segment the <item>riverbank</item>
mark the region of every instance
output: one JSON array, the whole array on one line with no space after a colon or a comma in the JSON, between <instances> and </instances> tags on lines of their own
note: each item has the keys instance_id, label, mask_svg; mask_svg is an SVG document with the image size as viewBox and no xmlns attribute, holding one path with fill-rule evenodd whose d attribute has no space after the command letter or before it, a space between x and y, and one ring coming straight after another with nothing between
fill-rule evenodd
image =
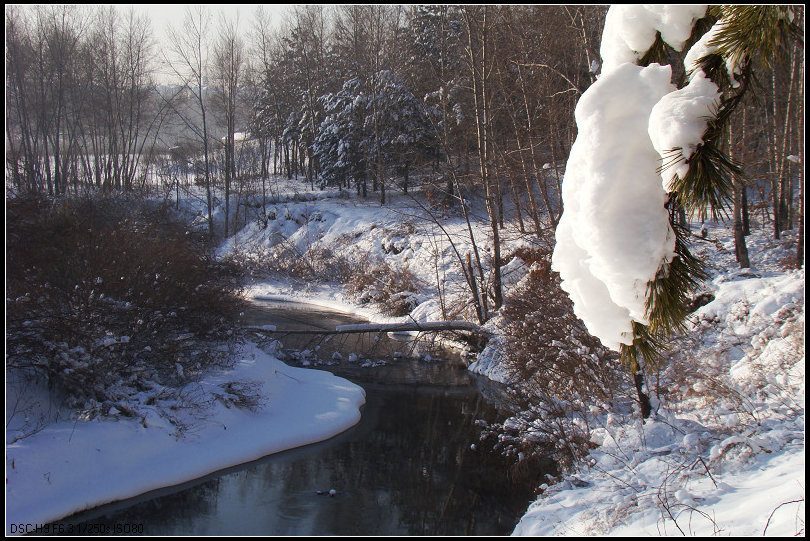
<instances>
[{"instance_id":1,"label":"riverbank","mask_svg":"<svg viewBox=\"0 0 810 541\"><path fill-rule=\"evenodd\" d=\"M514 535L663 535L680 533L706 535L793 535L804 532L804 272L790 269L795 252L795 231L776 241L769 230L755 229L747 240L753 268L741 270L734 259L733 233L724 224L708 223L706 238L694 240L696 254L708 263L711 277L704 286L707 303L692 314L689 333L673 343L664 369L649 381L655 406L652 418L641 424L638 412L619 408L608 411L594 411L585 428L594 448L576 470L541 486L542 492L515 530ZM329 244L340 254L339 238L359 239L348 250L363 249L396 265L406 265L420 272L425 284L411 317L440 318L437 281L429 281L435 267L448 277L454 264L452 254L427 250L429 233L416 227L405 239L393 233L404 222L384 217L385 208L360 208L334 200L310 209L328 215L313 231L300 216L296 227L282 224L301 249ZM369 305L359 305L341 287L258 284L253 293L308 300L349 311L360 311L375 321L384 314ZM497 352L491 348L471 368L493 379L504 380ZM234 240L241 246L260 246L268 237L259 228L247 229ZM516 259L509 266L513 285L526 273ZM287 216L303 215L301 203L287 203L282 210ZM463 291L451 302L462 302ZM421 223L411 217L405 223Z\"/></svg>"},{"instance_id":2,"label":"riverbank","mask_svg":"<svg viewBox=\"0 0 810 541\"><path fill-rule=\"evenodd\" d=\"M805 534L805 446L804 271L788 269L795 250L795 237L790 233L775 241L767 231L756 231L746 239L754 268L740 270L734 259L733 237L727 228L709 227L708 241L696 242L699 255L708 262L712 276L705 289L713 300L693 313L686 335L675 341L657 382L650 382L656 409L648 421L641 423L637 413L608 412L594 418L590 437L595 447L579 468L554 485L546 486L515 529L515 535L573 535L646 536L671 535L792 536Z\"/></svg>"},{"instance_id":3,"label":"riverbank","mask_svg":"<svg viewBox=\"0 0 810 541\"><path fill-rule=\"evenodd\" d=\"M188 409L180 402L175 411L177 423L169 424L157 410L140 421L123 417L53 423L34 434L6 446L6 534L38 533L37 528L77 512L153 490L186 482L225 468L254 460L270 454L327 439L358 423L365 395L362 388L328 372L290 367L249 343L239 352L233 369L211 374L183 390L194 395L194 403L208 403L205 409ZM251 383L257 386L260 402L247 409L230 402L225 390L230 382ZM62 533L69 533L70 525L63 525Z\"/></svg>"},{"instance_id":4,"label":"riverbank","mask_svg":"<svg viewBox=\"0 0 810 541\"><path fill-rule=\"evenodd\" d=\"M790 235L778 243L759 229L748 240L754 269L740 271L733 260L733 240L727 228L709 223L708 239L698 242L700 257L709 262L712 279L705 286L715 299L696 311L691 332L673 347L668 370L661 372L653 417L643 425L633 410L595 411L587 429L594 448L580 468L548 483L514 532L519 535L655 535L677 533L760 535L804 532L804 271L789 271L784 262L794 246ZM191 429L179 439L176 430L157 415L143 424L123 418L55 423L11 445L7 427L7 534L13 524L36 524L117 499L189 479L281 449L327 438L352 425L362 402L362 390L347 382L288 367L254 348L241 353L236 372L214 374L205 380L212 390L231 380L268 380L261 393L268 400L258 413L231 408L211 394L212 409L201 419L186 411ZM335 282L312 282L305 273L295 279L270 280L257 274L245 295L304 301L358 314L374 321L438 321L449 307L464 313L465 292L453 249L424 216L414 217L403 197L386 207L364 204L332 194L318 194L317 198L293 198L269 207L275 218L266 225L254 221L221 246L220 256L235 252L252 262L270 258L278 245L305 258L330 249L333 257L363 254L367 262L379 257L392 268L408 268L421 286L409 296L413 306L406 316L391 316L366 296L353 294ZM501 379L497 351L490 350L474 369L493 379ZM301 410L302 404L316 406L290 428L260 429ZM517 257L505 266L507 289L528 271ZM449 219L447 227L461 250L469 249L460 219ZM514 251L523 241L518 234L508 234L507 246ZM320 260L311 258L303 269L315 271ZM244 437L233 438L234 429L243 430ZM476 231L486 239L484 226Z\"/></svg>"}]
</instances>

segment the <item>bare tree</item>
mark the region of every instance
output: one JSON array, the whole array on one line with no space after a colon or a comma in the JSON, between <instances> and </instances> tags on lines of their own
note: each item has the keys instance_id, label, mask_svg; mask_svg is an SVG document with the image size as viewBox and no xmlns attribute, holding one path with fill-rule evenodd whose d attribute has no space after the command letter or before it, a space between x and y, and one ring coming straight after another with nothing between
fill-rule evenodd
<instances>
[{"instance_id":1,"label":"bare tree","mask_svg":"<svg viewBox=\"0 0 810 541\"><path fill-rule=\"evenodd\" d=\"M804 61L802 61L799 81L801 98L799 102L800 113L797 134L797 144L799 151L798 159L799 171L799 206L797 219L798 223L797 247L796 262L797 268L802 268L804 265L804 215L805 211L804 206L804 160L805 156L804 149L804 78L805 74Z\"/></svg>"},{"instance_id":2,"label":"bare tree","mask_svg":"<svg viewBox=\"0 0 810 541\"><path fill-rule=\"evenodd\" d=\"M84 9L76 6L35 6L31 8L12 8L6 12L7 108L7 132L10 150L7 156L7 162L19 186L38 191L45 189L50 196L65 193L69 179L68 172L72 154L76 151L75 130L70 129L73 107L71 90L77 77L75 61L86 26L82 13Z\"/></svg>"},{"instance_id":3,"label":"bare tree","mask_svg":"<svg viewBox=\"0 0 810 541\"><path fill-rule=\"evenodd\" d=\"M236 173L235 158L235 134L236 128L238 96L244 64L244 43L241 38L238 28L238 20L227 20L223 18L220 23L219 31L213 54L213 78L216 83L215 99L219 110L222 115L226 129L224 144L225 165L224 170L225 192L225 213L224 236L228 238L230 219L230 207L231 185Z\"/></svg>"},{"instance_id":4,"label":"bare tree","mask_svg":"<svg viewBox=\"0 0 810 541\"><path fill-rule=\"evenodd\" d=\"M496 206L497 178L493 179L490 171L493 153L492 146L492 114L491 75L493 71L493 60L491 40L491 14L487 5L480 8L465 8L463 12L465 22L467 26L468 48L467 52L472 84L479 164L480 181L484 191L484 196L492 234L492 247L493 297L495 310L499 309L503 302L501 271L501 253L499 225L501 214ZM483 279L483 268L479 269ZM483 305L486 313L486 301Z\"/></svg>"},{"instance_id":5,"label":"bare tree","mask_svg":"<svg viewBox=\"0 0 810 541\"><path fill-rule=\"evenodd\" d=\"M735 245L736 258L741 268L750 268L750 262L744 233L742 195L745 189L745 184L741 174L734 173L732 178L733 192L733 226ZM734 138L734 125L730 122L728 135L729 141L729 158L735 161L735 149L738 145ZM745 138L745 118L743 115L742 126L742 136L739 145L743 149L738 153L744 156Z\"/></svg>"},{"instance_id":6,"label":"bare tree","mask_svg":"<svg viewBox=\"0 0 810 541\"><path fill-rule=\"evenodd\" d=\"M175 73L194 94L201 116L201 126L196 130L203 144L204 160L204 182L206 190L209 236L214 236L210 166L207 112L207 98L206 94L210 69L207 43L211 29L211 15L203 6L188 7L181 26L169 28L170 51L169 64Z\"/></svg>"}]
</instances>

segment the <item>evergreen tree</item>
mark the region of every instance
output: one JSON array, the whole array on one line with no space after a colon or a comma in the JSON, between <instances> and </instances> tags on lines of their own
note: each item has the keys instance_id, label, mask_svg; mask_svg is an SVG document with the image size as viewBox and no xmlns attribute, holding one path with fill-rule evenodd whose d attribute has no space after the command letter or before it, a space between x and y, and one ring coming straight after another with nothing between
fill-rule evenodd
<instances>
[{"instance_id":1,"label":"evergreen tree","mask_svg":"<svg viewBox=\"0 0 810 541\"><path fill-rule=\"evenodd\" d=\"M376 101L378 116L376 120L378 128L378 139L367 140L368 155L375 155L379 149L384 165L396 167L403 176L403 191L407 194L409 170L411 165L431 156L435 152L436 140L435 133L428 117L428 113L423 105L404 84L402 80L390 71L384 70L375 74L373 85L375 91L372 100ZM372 125L375 121L372 115L375 109L370 108L365 120L367 132L372 133Z\"/></svg>"},{"instance_id":2,"label":"evergreen tree","mask_svg":"<svg viewBox=\"0 0 810 541\"><path fill-rule=\"evenodd\" d=\"M313 151L321 165L320 178L323 185L347 187L354 181L359 195L367 196L366 175L366 153L364 147L367 136L364 125L367 116L368 102L367 96L362 92L360 81L355 77L344 83L340 91L322 96L320 101L325 112L325 117L320 126L313 142Z\"/></svg>"},{"instance_id":3,"label":"evergreen tree","mask_svg":"<svg viewBox=\"0 0 810 541\"><path fill-rule=\"evenodd\" d=\"M765 6L715 7L708 11L688 6L628 6L612 7L608 13L602 43L603 68L601 78L583 96L577 111L578 124L584 111L601 111L595 118L582 118L577 148L569 162L574 187L568 188L565 212L577 212L590 203L581 194L597 193L589 187L605 183L598 175L611 172L610 163L595 172L583 156L583 148L598 151L599 130L610 124L612 106L627 111L615 90L629 84L648 85L639 95L647 96L654 105L650 111L649 136L661 158L660 172L664 189L660 196L650 191L650 204L665 200L669 216L669 233L653 238L653 244L643 249L664 253L653 276L645 283L615 267L600 268L589 239L576 238L583 231L569 219L558 228L555 261L568 291L590 331L619 352L635 378L643 416L650 415L650 400L643 390L643 366L656 366L669 336L684 329L691 302L691 292L707 277L703 263L689 252L686 229L676 220L678 206L698 217L719 216L732 194L732 176L740 171L728 157L724 147L728 122L750 85L754 60L778 58L791 36L798 36L795 7ZM671 89L659 64L671 63L686 79L680 88ZM633 152L647 152L644 163L649 163L645 131L637 136ZM639 178L651 179L650 171L638 171ZM638 50L642 39L650 39L645 49ZM613 319L617 313L623 321L618 326ZM628 68L629 63L650 68ZM599 100L613 99L599 107ZM643 311L636 308L642 299ZM580 213L573 220L588 216ZM650 22L648 29L640 21Z\"/></svg>"}]
</instances>

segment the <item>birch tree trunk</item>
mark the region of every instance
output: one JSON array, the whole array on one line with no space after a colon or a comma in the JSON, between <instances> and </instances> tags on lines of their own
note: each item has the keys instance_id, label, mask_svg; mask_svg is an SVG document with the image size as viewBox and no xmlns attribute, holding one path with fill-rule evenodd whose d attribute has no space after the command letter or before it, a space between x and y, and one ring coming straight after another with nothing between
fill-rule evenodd
<instances>
[{"instance_id":1,"label":"birch tree trunk","mask_svg":"<svg viewBox=\"0 0 810 541\"><path fill-rule=\"evenodd\" d=\"M488 6L483 6L483 14L480 29L480 58L477 57L474 36L478 26L469 11L464 11L468 29L469 52L472 79L476 129L479 159L479 172L484 189L485 201L492 233L493 249L492 260L493 282L493 300L496 311L502 306L503 301L501 271L499 220L495 199L496 193L492 184L489 167L490 155L490 101L488 82L491 61L488 44L489 36ZM482 296L486 297L485 284L482 283Z\"/></svg>"},{"instance_id":2,"label":"birch tree trunk","mask_svg":"<svg viewBox=\"0 0 810 541\"><path fill-rule=\"evenodd\" d=\"M802 58L799 82L799 117L798 136L799 160L799 206L797 219L798 223L798 228L797 251L796 262L797 268L801 269L804 265L804 163L804 146L805 142L804 137L804 79L805 73L804 62Z\"/></svg>"}]
</instances>

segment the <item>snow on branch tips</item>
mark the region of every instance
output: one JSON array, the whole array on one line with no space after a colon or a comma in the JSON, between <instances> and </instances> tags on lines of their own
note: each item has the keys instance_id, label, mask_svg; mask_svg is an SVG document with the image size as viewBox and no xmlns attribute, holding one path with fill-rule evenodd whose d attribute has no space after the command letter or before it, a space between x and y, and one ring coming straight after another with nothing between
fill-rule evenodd
<instances>
[{"instance_id":1,"label":"snow on branch tips","mask_svg":"<svg viewBox=\"0 0 810 541\"><path fill-rule=\"evenodd\" d=\"M716 84L706 77L702 70L693 74L689 83L682 89L672 92L665 96L654 106L649 119L649 135L656 150L663 160L662 169L663 189L669 192L674 191L673 182L675 176L681 179L685 178L689 168L688 160L703 141L703 136L707 127L707 119L714 117L720 103L721 94Z\"/></svg>"},{"instance_id":2,"label":"snow on branch tips","mask_svg":"<svg viewBox=\"0 0 810 541\"><path fill-rule=\"evenodd\" d=\"M678 149L677 160L688 157L700 143L719 94L716 86L704 77L696 76L687 88L679 91L671 82L671 67L652 63L647 68L635 64L660 40L679 52L690 37L696 20L706 15L706 6L679 6L624 5L611 7L607 14L601 47L603 66L601 77L583 95L575 111L579 135L569 155L563 186L564 213L557 230L553 266L560 273L563 289L571 296L576 314L604 345L620 352L633 344L641 331L651 342L655 338L640 327L651 325L650 316L663 310L650 304L661 298L662 280L667 280L676 251L676 237L667 212L669 181L662 177L661 159ZM662 329L654 321L652 327L656 333ZM683 168L676 168L673 174L684 174ZM678 294L667 297L678 300Z\"/></svg>"},{"instance_id":3,"label":"snow on branch tips","mask_svg":"<svg viewBox=\"0 0 810 541\"><path fill-rule=\"evenodd\" d=\"M665 207L667 199L657 172L660 159L648 135L648 121L653 106L672 89L670 67L655 64L647 67L626 63L605 74L585 93L575 109L579 135L571 151L563 183L564 213L557 230L557 241L553 258L554 269L560 273L563 288L571 296L576 312L591 332L608 347L618 351L620 344L633 344L632 321L646 323L646 291L661 265L672 258L675 243Z\"/></svg>"},{"instance_id":4,"label":"snow on branch tips","mask_svg":"<svg viewBox=\"0 0 810 541\"><path fill-rule=\"evenodd\" d=\"M706 5L617 5L610 8L606 17L600 51L603 61L602 74L624 63L636 63L654 44L659 33L663 41L677 51L681 50L690 36L695 21L706 14Z\"/></svg>"},{"instance_id":5,"label":"snow on branch tips","mask_svg":"<svg viewBox=\"0 0 810 541\"><path fill-rule=\"evenodd\" d=\"M740 169L723 150L726 126L750 84L752 59L757 58L767 64L802 34L792 9L770 6L698 6L612 5L606 16L600 51L603 59L602 75L583 95L575 111L578 135L570 154L563 183L564 212L558 228L553 264L574 304L575 313L604 345L621 352L624 360L635 372L640 357L655 364L666 337L681 329L689 310L690 294L705 277L705 264L689 252L685 230L673 220L672 206L698 217L719 213L733 193L733 177ZM680 90L672 84L670 67L657 64L679 52L689 43L694 43L683 56L687 82Z\"/></svg>"}]
</instances>

